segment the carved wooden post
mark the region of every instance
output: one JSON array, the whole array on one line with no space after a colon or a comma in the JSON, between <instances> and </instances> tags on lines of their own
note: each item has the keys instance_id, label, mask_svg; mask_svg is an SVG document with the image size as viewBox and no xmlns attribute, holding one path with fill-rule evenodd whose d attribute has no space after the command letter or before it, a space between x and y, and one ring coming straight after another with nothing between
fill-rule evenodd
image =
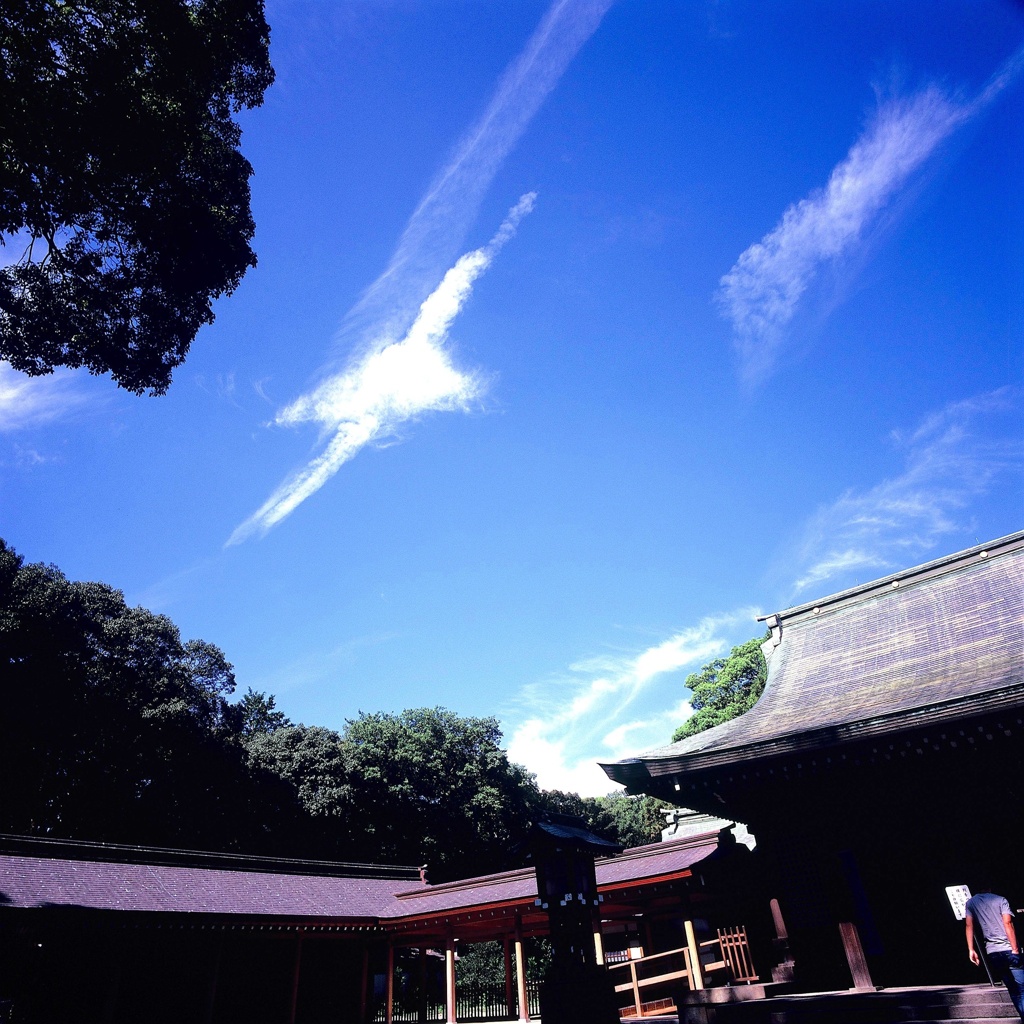
<instances>
[{"instance_id":1,"label":"carved wooden post","mask_svg":"<svg viewBox=\"0 0 1024 1024\"><path fill-rule=\"evenodd\" d=\"M795 964L790 949L788 933L778 900L773 898L770 902L771 911L776 934L773 944L775 948L777 964L772 967L772 981L777 982L788 982L794 979Z\"/></svg>"},{"instance_id":2,"label":"carved wooden post","mask_svg":"<svg viewBox=\"0 0 1024 1024\"><path fill-rule=\"evenodd\" d=\"M593 921L602 899L597 890L594 857L621 852L622 847L590 832L582 818L549 813L534 824L524 847L527 859L535 865L538 890L536 904L548 913L552 958L541 989L541 1014L544 1024L618 1024L619 1020L614 985L606 970L596 962Z\"/></svg>"}]
</instances>

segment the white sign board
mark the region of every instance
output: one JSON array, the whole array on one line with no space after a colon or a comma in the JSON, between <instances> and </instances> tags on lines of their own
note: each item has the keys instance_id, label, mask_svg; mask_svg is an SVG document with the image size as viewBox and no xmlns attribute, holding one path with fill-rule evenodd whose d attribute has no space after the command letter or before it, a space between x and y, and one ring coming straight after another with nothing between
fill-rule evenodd
<instances>
[{"instance_id":1,"label":"white sign board","mask_svg":"<svg viewBox=\"0 0 1024 1024\"><path fill-rule=\"evenodd\" d=\"M966 913L965 907L967 902L971 897L971 893L969 889L966 885L955 885L944 888L955 916L957 920L964 920Z\"/></svg>"}]
</instances>

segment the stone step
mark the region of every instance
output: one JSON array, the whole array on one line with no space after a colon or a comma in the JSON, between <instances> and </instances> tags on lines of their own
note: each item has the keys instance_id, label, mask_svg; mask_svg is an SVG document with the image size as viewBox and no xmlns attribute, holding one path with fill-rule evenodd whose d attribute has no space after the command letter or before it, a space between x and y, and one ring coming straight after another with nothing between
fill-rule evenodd
<instances>
[{"instance_id":1,"label":"stone step","mask_svg":"<svg viewBox=\"0 0 1024 1024\"><path fill-rule=\"evenodd\" d=\"M859 992L850 991L796 995L784 995L766 999L723 1003L698 1008L691 1005L681 1008L680 1019L683 1024L960 1024L1004 1024L1018 1017L1005 989L982 985L886 990Z\"/></svg>"}]
</instances>

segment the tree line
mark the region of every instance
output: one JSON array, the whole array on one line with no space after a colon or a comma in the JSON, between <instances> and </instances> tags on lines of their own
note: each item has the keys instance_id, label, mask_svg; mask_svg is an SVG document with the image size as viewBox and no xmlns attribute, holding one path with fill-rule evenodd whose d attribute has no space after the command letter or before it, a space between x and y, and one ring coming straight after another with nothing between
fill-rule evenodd
<instances>
[{"instance_id":1,"label":"tree line","mask_svg":"<svg viewBox=\"0 0 1024 1024\"><path fill-rule=\"evenodd\" d=\"M512 850L531 820L546 809L579 814L597 831L630 847L657 840L662 823L659 801L622 795L594 798L540 789L530 772L508 760L497 719L461 716L441 707L360 714L339 730L289 722L270 695L249 690L237 700L235 672L220 648L201 640L184 641L170 618L126 603L121 592L103 583L71 581L54 565L28 563L0 539L0 772L5 781L0 802L0 831L105 842L208 849L270 855L430 865L433 880L519 866Z\"/></svg>"},{"instance_id":2,"label":"tree line","mask_svg":"<svg viewBox=\"0 0 1024 1024\"><path fill-rule=\"evenodd\" d=\"M0 831L97 840L305 856L429 863L444 876L507 867L515 837L544 808L581 814L594 829L631 846L656 839L662 823L658 801L619 795L595 799L540 789L527 771L507 760L496 719L462 717L442 708L361 714L340 730L290 723L270 696L250 690L238 701L233 667L213 643L183 640L171 619L125 603L122 593L102 583L71 582L54 566L27 564L0 540L0 771ZM201 325L213 322L213 299L233 291L255 260L248 180L253 170L240 152L239 111L259 106L273 78L263 0L93 0L72 4L46 0L19 0L0 9L0 248L8 249L0 273L0 357L30 375L82 365L137 393L163 394ZM687 678L695 714L672 736L675 741L741 714L757 701L767 674L757 639Z\"/></svg>"}]
</instances>

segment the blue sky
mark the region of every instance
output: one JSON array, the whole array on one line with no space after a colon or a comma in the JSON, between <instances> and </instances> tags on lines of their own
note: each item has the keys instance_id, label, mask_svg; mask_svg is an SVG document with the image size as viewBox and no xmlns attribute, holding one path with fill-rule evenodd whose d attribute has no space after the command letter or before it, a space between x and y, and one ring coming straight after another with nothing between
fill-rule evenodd
<instances>
[{"instance_id":1,"label":"blue sky","mask_svg":"<svg viewBox=\"0 0 1024 1024\"><path fill-rule=\"evenodd\" d=\"M761 630L755 617L1020 528L1024 494L1024 8L997 0L795 3L564 0L534 3L270 0L276 82L262 108L244 115L244 149L252 164L258 265L198 337L166 398L133 398L102 379L66 372L31 381L0 366L0 533L28 559L57 563L71 578L102 579L225 650L244 688L270 691L292 719L338 727L359 712L432 705L501 718L510 752L546 785L600 794L610 786L594 764L662 744L687 713L685 675Z\"/></svg>"}]
</instances>

